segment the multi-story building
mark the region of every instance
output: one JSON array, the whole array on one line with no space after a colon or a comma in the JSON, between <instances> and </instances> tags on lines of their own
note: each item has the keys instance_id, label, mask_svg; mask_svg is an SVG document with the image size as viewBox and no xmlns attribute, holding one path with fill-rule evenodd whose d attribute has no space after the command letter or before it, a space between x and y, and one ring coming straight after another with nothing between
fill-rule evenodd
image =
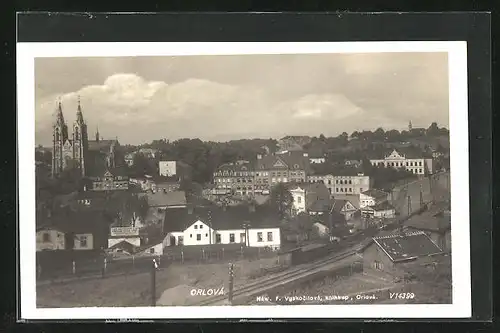
<instances>
[{"instance_id":1,"label":"multi-story building","mask_svg":"<svg viewBox=\"0 0 500 333\"><path fill-rule=\"evenodd\" d=\"M281 182L283 183L296 182L300 183L305 182L310 170L309 154L297 151L290 151L272 155L258 155L255 172L255 183L257 187L257 192L264 192L269 190L274 185Z\"/></svg>"},{"instance_id":2,"label":"multi-story building","mask_svg":"<svg viewBox=\"0 0 500 333\"><path fill-rule=\"evenodd\" d=\"M356 175L334 175L330 174L324 175L310 175L307 179L309 183L316 183L321 182L325 184L329 191L331 195L339 194L346 195L344 194L358 195L363 192L371 188L370 177L360 173Z\"/></svg>"},{"instance_id":3,"label":"multi-story building","mask_svg":"<svg viewBox=\"0 0 500 333\"><path fill-rule=\"evenodd\" d=\"M176 161L159 161L159 175L162 176L175 176L177 173L177 165Z\"/></svg>"},{"instance_id":4,"label":"multi-story building","mask_svg":"<svg viewBox=\"0 0 500 333\"><path fill-rule=\"evenodd\" d=\"M397 168L403 168L415 174L419 175L432 174L433 172L433 161L432 157L428 157L423 153L419 153L412 149L410 150L405 150L405 153L402 153L403 150L397 151L399 150L394 149L390 154L386 155L382 158L374 159L370 159L370 163L374 166L381 166Z\"/></svg>"},{"instance_id":5,"label":"multi-story building","mask_svg":"<svg viewBox=\"0 0 500 333\"><path fill-rule=\"evenodd\" d=\"M255 172L252 163L245 161L239 161L236 163L228 163L220 166L214 174L215 193L222 194L230 194L232 193L245 196L254 194Z\"/></svg>"}]
</instances>

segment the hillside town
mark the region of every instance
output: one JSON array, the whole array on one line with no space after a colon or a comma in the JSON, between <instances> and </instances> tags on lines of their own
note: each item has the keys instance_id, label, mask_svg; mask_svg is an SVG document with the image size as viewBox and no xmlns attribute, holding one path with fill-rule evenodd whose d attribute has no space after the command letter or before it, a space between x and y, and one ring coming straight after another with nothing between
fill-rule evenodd
<instances>
[{"instance_id":1,"label":"hillside town","mask_svg":"<svg viewBox=\"0 0 500 333\"><path fill-rule=\"evenodd\" d=\"M296 250L325 245L338 252L357 245L363 261L355 266L370 276L386 277L376 281L391 281L387 286L393 286L395 279L407 281L410 270L450 259L451 237L449 174L450 162L448 130L433 123L414 127L410 120L406 130L383 128L343 133L336 137L291 135L275 139L243 139L224 142L205 142L198 139L158 140L138 146L120 144L119 138L108 138L97 129L98 124L86 124L84 106L79 103L76 110L68 110L59 102L54 120L52 147L36 147L36 240L38 280L71 278L75 275L93 274L92 267L98 265L101 276L116 263L145 258L188 264L195 270L213 261L232 262L237 255L256 253L254 261L270 257L273 264L296 260ZM70 125L66 123L64 113L76 112L76 121ZM312 255L303 262L312 262L323 255ZM351 292L359 292L370 287L359 287ZM335 280L336 284L347 282L344 278ZM95 134L89 133L91 127L96 128ZM400 224L389 228L396 220Z\"/></svg>"}]
</instances>

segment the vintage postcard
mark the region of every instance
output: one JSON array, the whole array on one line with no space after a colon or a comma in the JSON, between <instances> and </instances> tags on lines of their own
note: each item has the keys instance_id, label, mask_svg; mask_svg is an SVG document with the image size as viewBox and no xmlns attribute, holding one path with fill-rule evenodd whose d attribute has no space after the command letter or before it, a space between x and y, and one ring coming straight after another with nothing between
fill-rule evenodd
<instances>
[{"instance_id":1,"label":"vintage postcard","mask_svg":"<svg viewBox=\"0 0 500 333\"><path fill-rule=\"evenodd\" d=\"M469 220L467 80L467 42L346 42L338 43L18 43L18 96L21 317L28 319L337 318L465 318L471 315Z\"/></svg>"}]
</instances>

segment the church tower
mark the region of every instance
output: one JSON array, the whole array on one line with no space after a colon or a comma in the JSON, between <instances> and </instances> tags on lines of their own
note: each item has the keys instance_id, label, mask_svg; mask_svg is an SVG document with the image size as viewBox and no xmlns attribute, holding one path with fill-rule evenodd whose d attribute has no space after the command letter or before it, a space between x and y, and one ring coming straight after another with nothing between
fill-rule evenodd
<instances>
[{"instance_id":1,"label":"church tower","mask_svg":"<svg viewBox=\"0 0 500 333\"><path fill-rule=\"evenodd\" d=\"M411 119L409 122L408 129L410 133L412 130L413 129Z\"/></svg>"},{"instance_id":2,"label":"church tower","mask_svg":"<svg viewBox=\"0 0 500 333\"><path fill-rule=\"evenodd\" d=\"M68 139L68 129L64 119L61 102L58 102L58 107L56 111L56 120L53 126L53 139L52 174L53 177L61 173L63 169L63 163L64 159L63 152L63 148L65 143Z\"/></svg>"},{"instance_id":3,"label":"church tower","mask_svg":"<svg viewBox=\"0 0 500 333\"><path fill-rule=\"evenodd\" d=\"M78 103L76 116L76 120L73 126L73 136L72 140L73 146L73 158L75 167L81 170L81 175L85 177L85 159L87 154L88 140L87 131L87 127L85 122L83 118L80 101L80 97L78 97Z\"/></svg>"}]
</instances>

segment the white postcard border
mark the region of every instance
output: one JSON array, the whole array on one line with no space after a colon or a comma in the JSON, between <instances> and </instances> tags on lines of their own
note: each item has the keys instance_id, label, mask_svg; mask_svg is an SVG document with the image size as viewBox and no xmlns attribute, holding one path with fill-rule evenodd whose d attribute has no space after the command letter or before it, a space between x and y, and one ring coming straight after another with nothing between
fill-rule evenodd
<instances>
[{"instance_id":1,"label":"white postcard border","mask_svg":"<svg viewBox=\"0 0 500 333\"><path fill-rule=\"evenodd\" d=\"M20 318L25 319L190 319L229 318L467 318L471 315L469 200L469 181L467 71L467 45L465 41L419 42L355 42L221 43L17 43L18 148L19 211L20 295L21 307ZM34 58L39 57L96 57L147 56L218 55L257 54L374 53L381 52L447 52L449 67L450 153L452 212L452 275L453 281L452 304L442 305L437 304L427 305L416 304L402 305L305 305L283 306L225 306L223 310L216 306L192 307L137 307L93 308L36 308L36 281L35 192L35 163L34 159L35 137L35 83Z\"/></svg>"}]
</instances>

